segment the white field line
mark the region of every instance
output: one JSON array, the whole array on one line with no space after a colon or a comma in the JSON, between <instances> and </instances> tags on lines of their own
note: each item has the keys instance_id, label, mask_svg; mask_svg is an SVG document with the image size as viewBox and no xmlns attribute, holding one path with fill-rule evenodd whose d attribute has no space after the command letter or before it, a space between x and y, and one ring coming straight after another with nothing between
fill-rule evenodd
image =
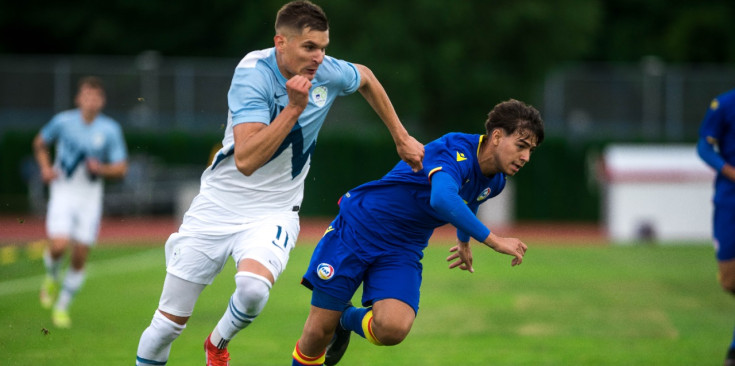
<instances>
[{"instance_id":1,"label":"white field line","mask_svg":"<svg viewBox=\"0 0 735 366\"><path fill-rule=\"evenodd\" d=\"M163 248L156 248L126 256L112 259L89 262L86 267L88 276L100 277L127 273L144 269L148 269L158 266L165 271L165 265L164 252ZM27 292L38 291L41 283L45 275L37 275L35 276L4 281L0 281L0 296L12 295Z\"/></svg>"}]
</instances>

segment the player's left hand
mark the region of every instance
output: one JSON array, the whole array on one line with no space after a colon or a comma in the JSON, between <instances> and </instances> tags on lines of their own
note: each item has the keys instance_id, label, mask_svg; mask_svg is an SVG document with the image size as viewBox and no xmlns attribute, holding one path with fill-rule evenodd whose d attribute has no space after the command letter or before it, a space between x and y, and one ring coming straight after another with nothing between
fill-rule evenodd
<instances>
[{"instance_id":1,"label":"player's left hand","mask_svg":"<svg viewBox=\"0 0 735 366\"><path fill-rule=\"evenodd\" d=\"M408 138L401 142L397 144L397 149L398 153L402 160L409 164L414 172L418 172L423 169L422 161L424 157L424 145L411 136L408 136Z\"/></svg>"},{"instance_id":2,"label":"player's left hand","mask_svg":"<svg viewBox=\"0 0 735 366\"><path fill-rule=\"evenodd\" d=\"M469 242L462 242L458 241L458 244L448 250L453 253L445 259L449 262L455 261L449 265L449 269L452 269L458 267L462 270L470 271L469 272L474 274L474 270L472 265L473 259L471 250Z\"/></svg>"}]
</instances>

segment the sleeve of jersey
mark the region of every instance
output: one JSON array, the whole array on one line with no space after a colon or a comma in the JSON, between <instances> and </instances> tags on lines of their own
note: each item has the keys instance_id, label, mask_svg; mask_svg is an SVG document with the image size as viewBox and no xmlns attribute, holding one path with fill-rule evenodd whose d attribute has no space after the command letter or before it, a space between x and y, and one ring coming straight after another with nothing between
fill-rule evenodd
<instances>
[{"instance_id":1,"label":"sleeve of jersey","mask_svg":"<svg viewBox=\"0 0 735 366\"><path fill-rule=\"evenodd\" d=\"M272 95L268 95L266 81L259 71L254 68L236 68L228 95L228 104L232 117L233 125L245 122L258 122L269 124L271 120L271 114L268 102L268 98L276 98Z\"/></svg>"},{"instance_id":2,"label":"sleeve of jersey","mask_svg":"<svg viewBox=\"0 0 735 366\"><path fill-rule=\"evenodd\" d=\"M702 160L718 172L720 172L725 164L725 162L721 155L715 150L715 146L707 141L708 138L700 137L697 146L697 150L698 154Z\"/></svg>"},{"instance_id":3,"label":"sleeve of jersey","mask_svg":"<svg viewBox=\"0 0 735 366\"><path fill-rule=\"evenodd\" d=\"M459 230L470 235L472 237L481 242L485 240L491 231L484 225L464 203L463 199L458 194L459 187L449 174L437 170L432 176L431 181L431 196L430 203L433 209L437 211L440 215ZM458 236L459 240L465 239Z\"/></svg>"},{"instance_id":4,"label":"sleeve of jersey","mask_svg":"<svg viewBox=\"0 0 735 366\"><path fill-rule=\"evenodd\" d=\"M717 151L715 145L715 141L719 138L722 127L722 113L719 99L715 98L712 101L702 122L699 133L699 138L697 146L697 152L702 160L718 172L721 170L725 163L724 159Z\"/></svg>"},{"instance_id":5,"label":"sleeve of jersey","mask_svg":"<svg viewBox=\"0 0 735 366\"><path fill-rule=\"evenodd\" d=\"M353 63L329 57L330 63L339 74L342 81L343 80L344 88L339 95L343 96L349 95L357 91L360 85L361 79L359 71Z\"/></svg>"},{"instance_id":6,"label":"sleeve of jersey","mask_svg":"<svg viewBox=\"0 0 735 366\"><path fill-rule=\"evenodd\" d=\"M40 131L41 137L46 144L53 142L58 136L58 134L61 125L61 121L60 114L56 114L45 126L44 125Z\"/></svg>"}]
</instances>

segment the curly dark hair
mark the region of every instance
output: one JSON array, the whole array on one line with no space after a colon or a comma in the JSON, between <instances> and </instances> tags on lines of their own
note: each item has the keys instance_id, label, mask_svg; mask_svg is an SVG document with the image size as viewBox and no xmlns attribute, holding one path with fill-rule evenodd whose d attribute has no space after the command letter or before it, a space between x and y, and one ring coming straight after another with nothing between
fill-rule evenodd
<instances>
[{"instance_id":1,"label":"curly dark hair","mask_svg":"<svg viewBox=\"0 0 735 366\"><path fill-rule=\"evenodd\" d=\"M499 128L509 135L517 131L521 133L528 133L534 135L537 140L536 142L539 146L544 139L544 125L539 111L533 107L515 99L509 99L509 100L499 103L488 113L488 117L485 123L486 132L489 136L493 130Z\"/></svg>"}]
</instances>

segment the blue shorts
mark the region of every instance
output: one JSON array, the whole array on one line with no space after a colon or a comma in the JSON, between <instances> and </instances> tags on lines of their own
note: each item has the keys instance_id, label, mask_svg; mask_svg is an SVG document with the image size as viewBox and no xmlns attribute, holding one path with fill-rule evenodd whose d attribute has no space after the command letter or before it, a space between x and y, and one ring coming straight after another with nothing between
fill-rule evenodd
<instances>
[{"instance_id":1,"label":"blue shorts","mask_svg":"<svg viewBox=\"0 0 735 366\"><path fill-rule=\"evenodd\" d=\"M388 249L373 245L363 240L361 236L345 223L338 215L313 252L309 266L302 280L303 285L346 302L350 301L359 286L363 285L362 306L370 306L377 301L390 298L399 300L409 305L417 312L418 308L422 278L422 267L420 255L412 251L402 249L398 246Z\"/></svg>"},{"instance_id":2,"label":"blue shorts","mask_svg":"<svg viewBox=\"0 0 735 366\"><path fill-rule=\"evenodd\" d=\"M713 228L714 244L716 253L716 257L719 261L723 261L735 259L735 206L731 205L715 204L713 223Z\"/></svg>"}]
</instances>

